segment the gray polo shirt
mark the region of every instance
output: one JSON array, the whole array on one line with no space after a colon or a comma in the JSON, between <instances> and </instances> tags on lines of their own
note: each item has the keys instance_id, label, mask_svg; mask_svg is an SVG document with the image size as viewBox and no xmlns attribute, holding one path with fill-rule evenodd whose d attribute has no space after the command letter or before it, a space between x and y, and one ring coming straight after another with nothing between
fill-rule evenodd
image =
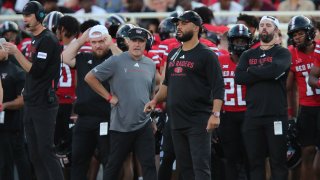
<instances>
[{"instance_id":1,"label":"gray polo shirt","mask_svg":"<svg viewBox=\"0 0 320 180\"><path fill-rule=\"evenodd\" d=\"M144 107L147 102L149 102L153 93L155 85L155 77L156 67L152 60L144 56L137 60L132 59L128 52L124 52L117 56L112 56L108 59L96 67L91 71L99 81L108 80L112 94L118 97L119 101L118 104L112 107L110 121L111 119L110 130L113 130L123 132L128 132L137 130L143 127L150 119L150 115L143 112Z\"/></svg>"}]
</instances>

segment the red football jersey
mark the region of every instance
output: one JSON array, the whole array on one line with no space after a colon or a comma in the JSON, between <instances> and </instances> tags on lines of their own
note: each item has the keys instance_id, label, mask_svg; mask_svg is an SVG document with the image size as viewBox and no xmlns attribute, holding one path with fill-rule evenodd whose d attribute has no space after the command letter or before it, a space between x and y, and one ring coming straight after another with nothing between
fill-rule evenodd
<instances>
[{"instance_id":1,"label":"red football jersey","mask_svg":"<svg viewBox=\"0 0 320 180\"><path fill-rule=\"evenodd\" d=\"M222 110L227 111L238 112L245 111L246 109L245 95L246 91L246 87L241 85L235 84L234 78L235 76L235 72L237 64L232 61L230 55L221 55L220 57L219 55L219 60L221 67L225 85L225 90L224 103L222 109Z\"/></svg>"},{"instance_id":2,"label":"red football jersey","mask_svg":"<svg viewBox=\"0 0 320 180\"><path fill-rule=\"evenodd\" d=\"M144 55L153 60L153 61L156 65L157 72L158 71L161 75L162 66L163 66L162 62L163 62L160 56L157 54L150 51L144 51ZM163 110L164 108L163 103L159 103L158 105L157 103L156 109Z\"/></svg>"},{"instance_id":3,"label":"red football jersey","mask_svg":"<svg viewBox=\"0 0 320 180\"><path fill-rule=\"evenodd\" d=\"M157 69L159 72L161 74L164 68L165 62L163 59L163 51L159 49L159 46L161 44L156 45L153 45L151 49L151 50L148 51L154 54L153 58L150 58L156 60L156 65Z\"/></svg>"},{"instance_id":4,"label":"red football jersey","mask_svg":"<svg viewBox=\"0 0 320 180\"><path fill-rule=\"evenodd\" d=\"M306 54L297 50L297 49L292 46L288 48L292 55L292 63L290 69L291 72L293 72L295 77L298 88L299 94L299 104L305 106L320 106L320 89L316 89L309 86L307 82L308 82L309 74L314 62L317 58L315 53Z\"/></svg>"},{"instance_id":5,"label":"red football jersey","mask_svg":"<svg viewBox=\"0 0 320 180\"><path fill-rule=\"evenodd\" d=\"M162 55L162 58L165 63L167 61L167 57L170 51L175 48L179 47L181 45L179 41L178 42L176 38L168 38L170 39L163 40L158 47L159 47L159 53L163 54Z\"/></svg>"},{"instance_id":6,"label":"red football jersey","mask_svg":"<svg viewBox=\"0 0 320 180\"><path fill-rule=\"evenodd\" d=\"M314 66L319 67L320 69L320 41L317 41L316 43L316 47L314 52L316 57L315 61L314 62Z\"/></svg>"},{"instance_id":7,"label":"red football jersey","mask_svg":"<svg viewBox=\"0 0 320 180\"><path fill-rule=\"evenodd\" d=\"M18 47L18 48L27 59L32 55L30 55L31 47L31 40L33 39L29 38L24 38L26 39L23 39L17 47Z\"/></svg>"},{"instance_id":8,"label":"red football jersey","mask_svg":"<svg viewBox=\"0 0 320 180\"><path fill-rule=\"evenodd\" d=\"M62 104L69 104L73 103L76 98L76 96L75 92L76 86L75 69L68 66L67 64L63 63L61 65L60 77L58 85L58 89L57 89L56 93L59 99L59 103ZM64 46L64 48L65 50L67 46ZM78 51L81 51L81 47L80 50Z\"/></svg>"},{"instance_id":9,"label":"red football jersey","mask_svg":"<svg viewBox=\"0 0 320 180\"><path fill-rule=\"evenodd\" d=\"M158 72L160 72L161 64L162 60L160 56L157 54L150 51L144 51L144 55L149 58L153 60L153 61L156 65L156 70L157 68Z\"/></svg>"},{"instance_id":10,"label":"red football jersey","mask_svg":"<svg viewBox=\"0 0 320 180\"><path fill-rule=\"evenodd\" d=\"M69 104L73 103L76 98L75 90L76 86L75 69L70 67L66 64L62 63L61 66L60 77L58 85L58 89L57 89L56 93L59 99L59 103L62 104Z\"/></svg>"},{"instance_id":11,"label":"red football jersey","mask_svg":"<svg viewBox=\"0 0 320 180\"><path fill-rule=\"evenodd\" d=\"M220 54L219 50L216 45L217 44L215 44L209 40L208 39L200 38L199 41L208 47L212 50L219 56Z\"/></svg>"},{"instance_id":12,"label":"red football jersey","mask_svg":"<svg viewBox=\"0 0 320 180\"><path fill-rule=\"evenodd\" d=\"M17 46L18 49L22 52L24 52L26 48L29 48L31 44L31 38L24 38Z\"/></svg>"}]
</instances>

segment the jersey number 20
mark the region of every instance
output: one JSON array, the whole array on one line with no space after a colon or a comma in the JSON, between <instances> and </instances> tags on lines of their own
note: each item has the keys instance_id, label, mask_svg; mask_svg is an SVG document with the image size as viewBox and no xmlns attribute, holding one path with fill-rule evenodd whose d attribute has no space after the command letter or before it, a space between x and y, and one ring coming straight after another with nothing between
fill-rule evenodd
<instances>
[{"instance_id":1,"label":"jersey number 20","mask_svg":"<svg viewBox=\"0 0 320 180\"><path fill-rule=\"evenodd\" d=\"M230 106L236 106L234 105L242 106L246 105L246 103L243 99L242 94L242 90L241 85L236 85L233 78L224 78L224 81L225 85L229 84L230 89L225 89L225 95L224 100L225 100L224 104ZM231 94L235 94L235 95L237 99L237 105L235 98L228 98L228 95L233 95ZM235 92L236 90L236 94Z\"/></svg>"}]
</instances>

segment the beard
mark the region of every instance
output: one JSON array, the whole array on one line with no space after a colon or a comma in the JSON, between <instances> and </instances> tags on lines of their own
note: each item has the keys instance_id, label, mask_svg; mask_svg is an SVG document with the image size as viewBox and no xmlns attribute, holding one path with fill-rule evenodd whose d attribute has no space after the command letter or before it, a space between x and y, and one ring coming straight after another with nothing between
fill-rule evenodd
<instances>
[{"instance_id":1,"label":"beard","mask_svg":"<svg viewBox=\"0 0 320 180\"><path fill-rule=\"evenodd\" d=\"M103 51L102 53L92 52L93 56L99 59L103 58L105 55L106 57L106 55L108 51Z\"/></svg>"},{"instance_id":2,"label":"beard","mask_svg":"<svg viewBox=\"0 0 320 180\"><path fill-rule=\"evenodd\" d=\"M193 33L194 32L190 31L185 33L180 37L176 34L176 39L181 42L186 42L192 39L193 35Z\"/></svg>"},{"instance_id":3,"label":"beard","mask_svg":"<svg viewBox=\"0 0 320 180\"><path fill-rule=\"evenodd\" d=\"M274 32L273 32L269 34L259 34L260 40L265 43L268 43L272 41L274 37Z\"/></svg>"}]
</instances>

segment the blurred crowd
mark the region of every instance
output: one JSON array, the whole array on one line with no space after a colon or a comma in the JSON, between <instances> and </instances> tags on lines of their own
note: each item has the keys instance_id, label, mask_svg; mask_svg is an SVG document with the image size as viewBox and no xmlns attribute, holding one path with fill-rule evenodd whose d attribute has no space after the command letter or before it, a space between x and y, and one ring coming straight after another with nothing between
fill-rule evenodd
<instances>
[{"instance_id":1,"label":"blurred crowd","mask_svg":"<svg viewBox=\"0 0 320 180\"><path fill-rule=\"evenodd\" d=\"M206 6L215 13L221 11L233 11L237 12L246 11L310 11L319 10L320 6L320 0L41 0L39 1L44 7L46 12L48 13L52 11L59 11L63 13L74 13L78 14L85 13L94 13L99 14L108 13L131 12L166 12L190 10L199 7ZM1 9L0 14L20 14L24 5L29 1L27 0L1 0L0 5ZM212 23L219 25L226 25L231 23L235 23L235 17L221 17L214 19ZM291 17L285 18L279 20L286 23Z\"/></svg>"}]
</instances>

